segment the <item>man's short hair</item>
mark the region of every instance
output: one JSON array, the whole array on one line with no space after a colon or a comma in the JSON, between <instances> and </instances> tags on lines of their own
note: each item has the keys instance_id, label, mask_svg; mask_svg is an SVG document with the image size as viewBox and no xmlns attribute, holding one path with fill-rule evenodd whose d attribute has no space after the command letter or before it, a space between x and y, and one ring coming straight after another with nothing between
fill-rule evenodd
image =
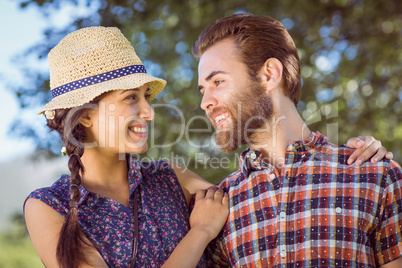
<instances>
[{"instance_id":1,"label":"man's short hair","mask_svg":"<svg viewBox=\"0 0 402 268\"><path fill-rule=\"evenodd\" d=\"M247 66L250 77L255 78L265 62L270 58L276 58L283 64L283 76L284 94L292 100L296 106L298 102L301 94L300 68L299 59L296 47L291 37L285 28L279 21L267 16L260 16L248 14L237 14L227 17L221 18L202 32L192 48L193 55L200 58L205 51L216 43L225 39L233 39L240 52L240 60Z\"/></svg>"}]
</instances>

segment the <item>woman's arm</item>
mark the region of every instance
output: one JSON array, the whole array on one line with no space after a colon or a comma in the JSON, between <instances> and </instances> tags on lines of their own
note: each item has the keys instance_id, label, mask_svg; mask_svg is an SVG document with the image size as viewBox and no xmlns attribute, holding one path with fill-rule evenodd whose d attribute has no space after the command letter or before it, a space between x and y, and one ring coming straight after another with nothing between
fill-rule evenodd
<instances>
[{"instance_id":1,"label":"woman's arm","mask_svg":"<svg viewBox=\"0 0 402 268\"><path fill-rule=\"evenodd\" d=\"M24 211L25 219L29 234L35 250L46 267L59 267L56 257L56 250L60 232L64 219L59 213L41 201L30 197L26 202ZM95 248L87 246L89 247L84 248L87 259L91 265L85 264L80 265L80 268L100 267L108 267L99 253Z\"/></svg>"},{"instance_id":2,"label":"woman's arm","mask_svg":"<svg viewBox=\"0 0 402 268\"><path fill-rule=\"evenodd\" d=\"M383 268L401 268L402 266L402 257L399 257L399 258L391 262L381 266L379 267Z\"/></svg>"},{"instance_id":3,"label":"woman's arm","mask_svg":"<svg viewBox=\"0 0 402 268\"><path fill-rule=\"evenodd\" d=\"M196 267L206 247L211 240L217 236L225 223L229 212L229 199L227 193L224 193L222 189L218 189L214 187L207 190L198 190L196 196L195 205L190 217L190 230L177 246L162 267L165 268Z\"/></svg>"},{"instance_id":4,"label":"woman's arm","mask_svg":"<svg viewBox=\"0 0 402 268\"><path fill-rule=\"evenodd\" d=\"M190 170L174 162L168 162L173 169L183 190L184 194L186 198L187 204L189 204L191 200L197 192L197 191L202 189L206 189L214 185L209 182L208 182Z\"/></svg>"}]
</instances>

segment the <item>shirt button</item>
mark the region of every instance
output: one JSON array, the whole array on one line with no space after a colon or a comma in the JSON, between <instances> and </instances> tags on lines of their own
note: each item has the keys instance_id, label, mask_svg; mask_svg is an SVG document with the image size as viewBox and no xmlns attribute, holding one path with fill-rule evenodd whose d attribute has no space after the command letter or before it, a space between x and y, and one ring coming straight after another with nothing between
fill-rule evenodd
<instances>
[{"instance_id":1,"label":"shirt button","mask_svg":"<svg viewBox=\"0 0 402 268\"><path fill-rule=\"evenodd\" d=\"M286 216L286 213L282 211L281 213L280 211L280 216L283 220Z\"/></svg>"},{"instance_id":2,"label":"shirt button","mask_svg":"<svg viewBox=\"0 0 402 268\"><path fill-rule=\"evenodd\" d=\"M252 160L256 159L256 154L253 152L250 156Z\"/></svg>"},{"instance_id":3,"label":"shirt button","mask_svg":"<svg viewBox=\"0 0 402 268\"><path fill-rule=\"evenodd\" d=\"M339 207L338 207L335 209L336 213L341 213L342 211L343 210Z\"/></svg>"},{"instance_id":4,"label":"shirt button","mask_svg":"<svg viewBox=\"0 0 402 268\"><path fill-rule=\"evenodd\" d=\"M270 179L274 179L276 177L275 174L270 174Z\"/></svg>"},{"instance_id":5,"label":"shirt button","mask_svg":"<svg viewBox=\"0 0 402 268\"><path fill-rule=\"evenodd\" d=\"M283 258L285 258L287 254L284 250L280 252L280 256Z\"/></svg>"}]
</instances>

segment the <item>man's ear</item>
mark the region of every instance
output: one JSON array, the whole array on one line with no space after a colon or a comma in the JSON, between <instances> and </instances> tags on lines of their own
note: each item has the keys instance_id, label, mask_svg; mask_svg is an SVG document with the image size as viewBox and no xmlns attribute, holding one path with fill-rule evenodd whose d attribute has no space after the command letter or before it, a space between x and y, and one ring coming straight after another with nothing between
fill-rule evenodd
<instances>
[{"instance_id":1,"label":"man's ear","mask_svg":"<svg viewBox=\"0 0 402 268\"><path fill-rule=\"evenodd\" d=\"M282 63L277 59L275 58L269 58L264 64L262 68L261 69L260 73L262 80L262 82L265 87L266 91L268 91L272 90L276 88L280 85L282 79L283 67Z\"/></svg>"},{"instance_id":2,"label":"man's ear","mask_svg":"<svg viewBox=\"0 0 402 268\"><path fill-rule=\"evenodd\" d=\"M81 118L79 122L81 122L79 123L85 127L89 128L93 126L93 110L87 110L83 116Z\"/></svg>"}]
</instances>

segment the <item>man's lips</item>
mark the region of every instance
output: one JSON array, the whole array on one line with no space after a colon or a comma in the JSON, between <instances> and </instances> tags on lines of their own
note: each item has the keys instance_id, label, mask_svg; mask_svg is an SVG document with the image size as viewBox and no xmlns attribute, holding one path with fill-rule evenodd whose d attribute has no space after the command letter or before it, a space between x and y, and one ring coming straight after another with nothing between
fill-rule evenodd
<instances>
[{"instance_id":1,"label":"man's lips","mask_svg":"<svg viewBox=\"0 0 402 268\"><path fill-rule=\"evenodd\" d=\"M227 112L221 112L213 114L211 118L212 118L213 122L215 123L217 127L223 124L229 117L229 113Z\"/></svg>"}]
</instances>

